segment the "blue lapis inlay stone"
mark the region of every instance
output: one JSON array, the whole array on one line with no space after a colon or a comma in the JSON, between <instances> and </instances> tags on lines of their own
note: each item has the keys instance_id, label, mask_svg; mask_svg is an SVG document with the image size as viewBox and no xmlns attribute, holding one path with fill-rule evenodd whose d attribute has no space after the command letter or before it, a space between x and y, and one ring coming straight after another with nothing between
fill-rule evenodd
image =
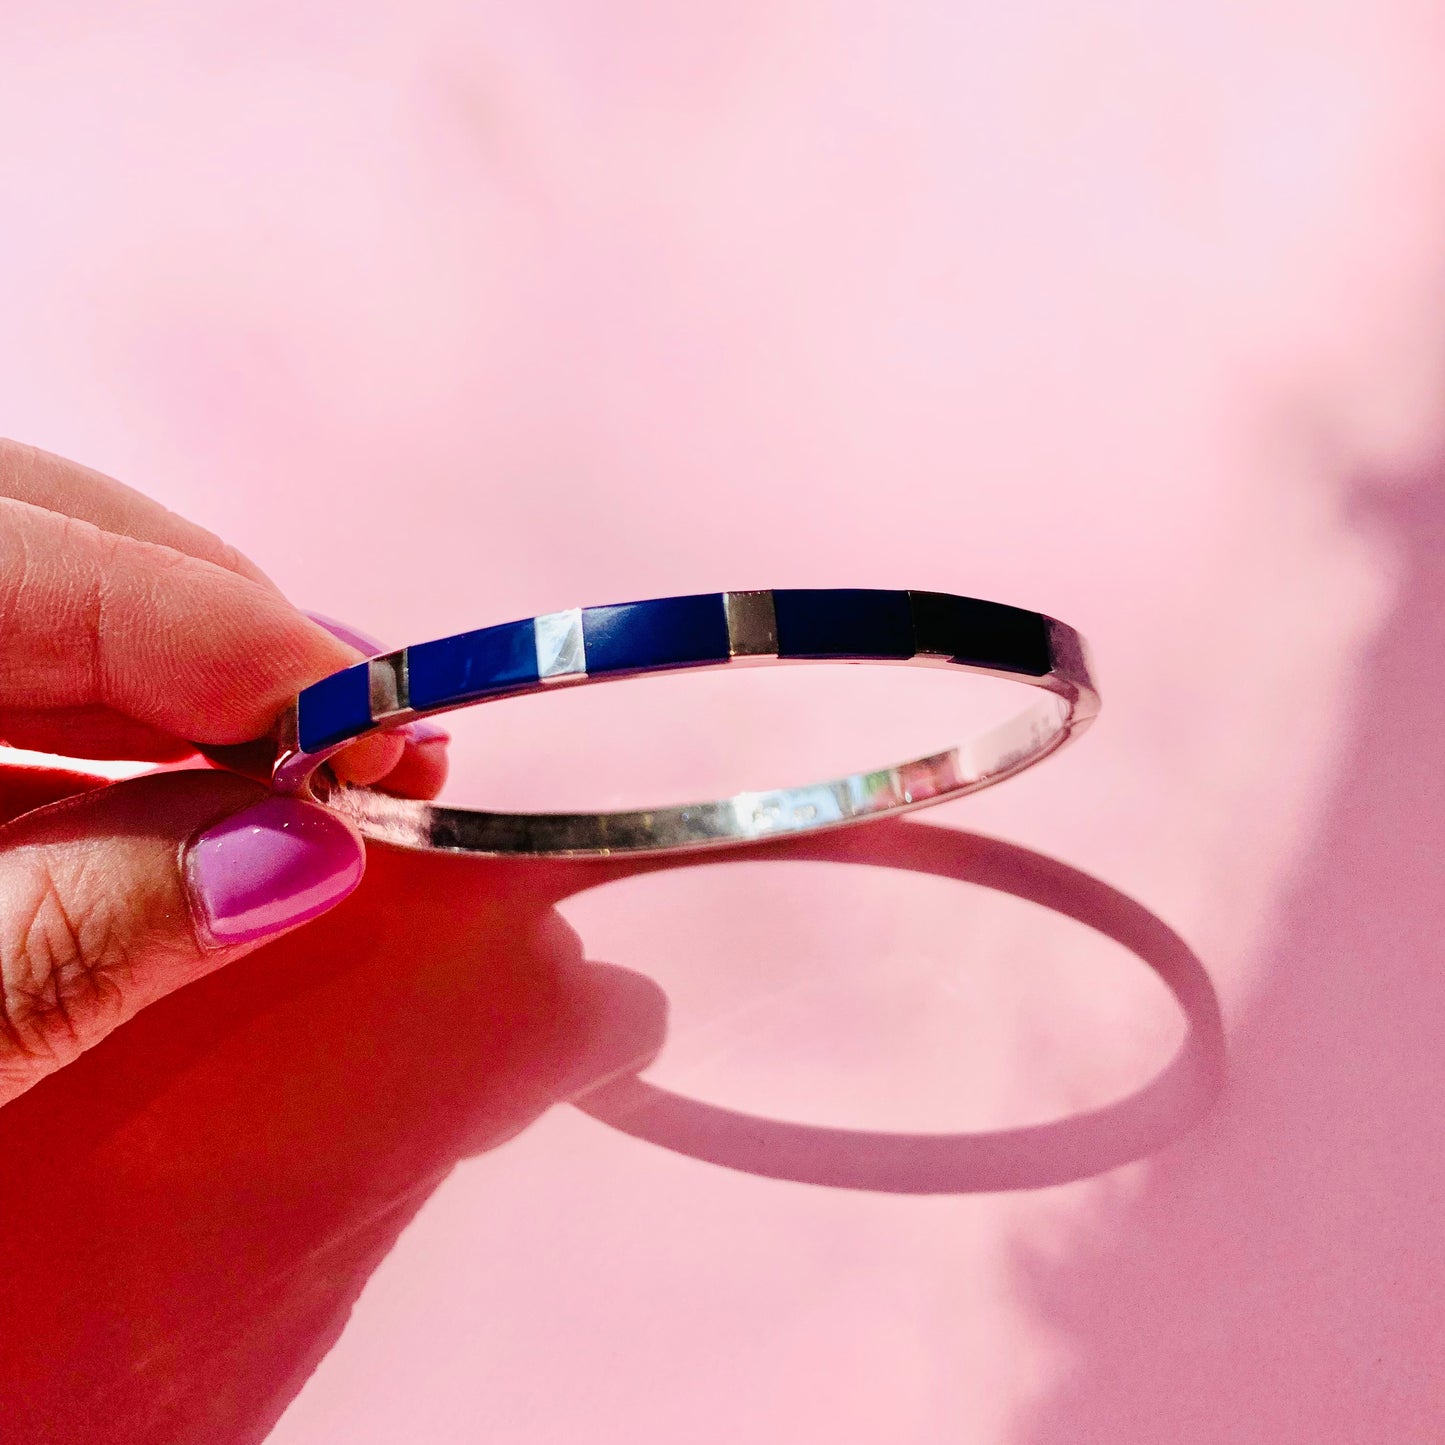
<instances>
[{"instance_id":1,"label":"blue lapis inlay stone","mask_svg":"<svg viewBox=\"0 0 1445 1445\"><path fill-rule=\"evenodd\" d=\"M316 752L367 731L372 725L370 706L370 663L363 662L323 679L303 690L297 700L298 744L304 752Z\"/></svg>"},{"instance_id":2,"label":"blue lapis inlay stone","mask_svg":"<svg viewBox=\"0 0 1445 1445\"><path fill-rule=\"evenodd\" d=\"M908 659L917 652L908 593L900 591L865 589L786 589L773 591L780 658Z\"/></svg>"},{"instance_id":3,"label":"blue lapis inlay stone","mask_svg":"<svg viewBox=\"0 0 1445 1445\"><path fill-rule=\"evenodd\" d=\"M1041 614L993 602L930 592L910 592L918 652L946 657L958 663L1033 676L1045 676L1052 668L1052 659L1046 620Z\"/></svg>"},{"instance_id":4,"label":"blue lapis inlay stone","mask_svg":"<svg viewBox=\"0 0 1445 1445\"><path fill-rule=\"evenodd\" d=\"M723 594L713 593L583 609L582 620L587 674L592 675L650 671L728 661L731 654Z\"/></svg>"},{"instance_id":5,"label":"blue lapis inlay stone","mask_svg":"<svg viewBox=\"0 0 1445 1445\"><path fill-rule=\"evenodd\" d=\"M539 682L534 623L530 619L486 628L411 646L407 651L408 699L412 709L426 710L516 690Z\"/></svg>"}]
</instances>

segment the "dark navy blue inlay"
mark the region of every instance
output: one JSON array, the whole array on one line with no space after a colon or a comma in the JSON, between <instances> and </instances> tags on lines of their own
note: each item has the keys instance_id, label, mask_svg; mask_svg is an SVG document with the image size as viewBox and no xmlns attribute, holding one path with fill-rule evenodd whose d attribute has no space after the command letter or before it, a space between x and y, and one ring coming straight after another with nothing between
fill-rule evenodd
<instances>
[{"instance_id":1,"label":"dark navy blue inlay","mask_svg":"<svg viewBox=\"0 0 1445 1445\"><path fill-rule=\"evenodd\" d=\"M1052 661L1046 620L1041 614L993 602L928 592L911 592L911 599L918 652L945 656L958 663L1041 677L1051 671Z\"/></svg>"},{"instance_id":2,"label":"dark navy blue inlay","mask_svg":"<svg viewBox=\"0 0 1445 1445\"><path fill-rule=\"evenodd\" d=\"M407 651L409 703L413 709L424 710L476 699L535 684L539 681L534 623L530 619L495 626L411 646Z\"/></svg>"},{"instance_id":3,"label":"dark navy blue inlay","mask_svg":"<svg viewBox=\"0 0 1445 1445\"><path fill-rule=\"evenodd\" d=\"M800 589L773 591L780 658L908 659L916 653L912 615L907 592L864 589Z\"/></svg>"},{"instance_id":4,"label":"dark navy blue inlay","mask_svg":"<svg viewBox=\"0 0 1445 1445\"><path fill-rule=\"evenodd\" d=\"M314 752L363 733L371 727L369 664L363 662L319 681L303 690L297 700L298 743L304 752Z\"/></svg>"},{"instance_id":5,"label":"dark navy blue inlay","mask_svg":"<svg viewBox=\"0 0 1445 1445\"><path fill-rule=\"evenodd\" d=\"M665 669L728 661L730 650L723 594L713 593L583 609L582 620L586 667L589 676Z\"/></svg>"}]
</instances>

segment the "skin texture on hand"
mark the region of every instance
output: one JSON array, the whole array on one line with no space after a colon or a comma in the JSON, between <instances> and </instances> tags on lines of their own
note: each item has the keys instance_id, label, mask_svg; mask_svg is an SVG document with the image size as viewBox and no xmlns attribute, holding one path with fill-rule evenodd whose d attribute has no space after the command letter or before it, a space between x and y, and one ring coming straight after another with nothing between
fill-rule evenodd
<instances>
[{"instance_id":1,"label":"skin texture on hand","mask_svg":"<svg viewBox=\"0 0 1445 1445\"><path fill-rule=\"evenodd\" d=\"M220 540L110 478L23 445L0 441L0 738L11 745L74 757L181 760L201 745L243 745L271 733L279 710L301 687L364 656L369 639L329 620L315 621L292 606L257 567ZM358 886L366 862L360 838L335 816L306 803L269 797L255 782L196 767L105 786L83 776L10 768L0 776L0 1103L24 1091L159 997L328 910ZM343 754L338 769L351 780L432 797L445 777L444 735L433 729L365 740Z\"/></svg>"}]
</instances>

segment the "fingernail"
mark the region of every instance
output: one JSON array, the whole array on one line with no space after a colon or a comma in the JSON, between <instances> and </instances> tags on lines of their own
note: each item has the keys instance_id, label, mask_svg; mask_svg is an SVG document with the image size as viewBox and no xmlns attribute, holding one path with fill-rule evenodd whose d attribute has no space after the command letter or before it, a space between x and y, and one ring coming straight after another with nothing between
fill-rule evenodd
<instances>
[{"instance_id":1,"label":"fingernail","mask_svg":"<svg viewBox=\"0 0 1445 1445\"><path fill-rule=\"evenodd\" d=\"M359 884L364 868L362 845L343 822L319 807L286 797L269 797L207 828L191 841L183 864L198 929L216 947L254 941L313 918L341 901Z\"/></svg>"},{"instance_id":2,"label":"fingernail","mask_svg":"<svg viewBox=\"0 0 1445 1445\"><path fill-rule=\"evenodd\" d=\"M352 627L347 624L317 612L306 609L301 609L304 615L346 644L369 656L380 654L387 651L385 644L366 633Z\"/></svg>"},{"instance_id":3,"label":"fingernail","mask_svg":"<svg viewBox=\"0 0 1445 1445\"><path fill-rule=\"evenodd\" d=\"M417 745L432 743L446 743L451 741L451 734L443 727L427 719L417 719L396 729L397 734L406 738L408 742Z\"/></svg>"}]
</instances>

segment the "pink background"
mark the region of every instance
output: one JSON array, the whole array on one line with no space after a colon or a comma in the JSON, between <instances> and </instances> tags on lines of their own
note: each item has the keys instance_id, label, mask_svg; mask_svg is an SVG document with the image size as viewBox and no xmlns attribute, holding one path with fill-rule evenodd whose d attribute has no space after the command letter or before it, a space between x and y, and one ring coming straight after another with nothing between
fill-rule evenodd
<instances>
[{"instance_id":1,"label":"pink background","mask_svg":"<svg viewBox=\"0 0 1445 1445\"><path fill-rule=\"evenodd\" d=\"M1409 0L1221 5L595 4L52 6L11 0L0 62L0 430L111 471L240 544L301 603L401 643L560 607L730 586L854 585L938 587L1042 608L1081 627L1100 660L1105 716L1080 746L1004 788L929 816L933 824L1013 839L1120 889L1185 934L1208 966L1228 1023L1230 1085L1211 1120L1150 1160L1049 1189L916 1197L760 1179L630 1139L561 1101L638 1062L660 1086L776 1119L870 1130L992 1131L1069 1116L1137 1090L1178 1044L1178 1011L1139 960L1051 909L925 873L791 857L650 874L574 895L527 872L374 853L367 886L331 919L165 1002L0 1116L0 1270L26 1337L0 1395L20 1440L700 1445L733 1440L868 1445L1426 1441L1445 1437L1440 868L1445 839L1437 678L1445 661L1445 96L1440 8ZM812 671L607 688L459 718L454 794L546 805L678 799L702 782L784 781L821 750L848 767L948 741L973 702L896 673Z\"/></svg>"}]
</instances>

